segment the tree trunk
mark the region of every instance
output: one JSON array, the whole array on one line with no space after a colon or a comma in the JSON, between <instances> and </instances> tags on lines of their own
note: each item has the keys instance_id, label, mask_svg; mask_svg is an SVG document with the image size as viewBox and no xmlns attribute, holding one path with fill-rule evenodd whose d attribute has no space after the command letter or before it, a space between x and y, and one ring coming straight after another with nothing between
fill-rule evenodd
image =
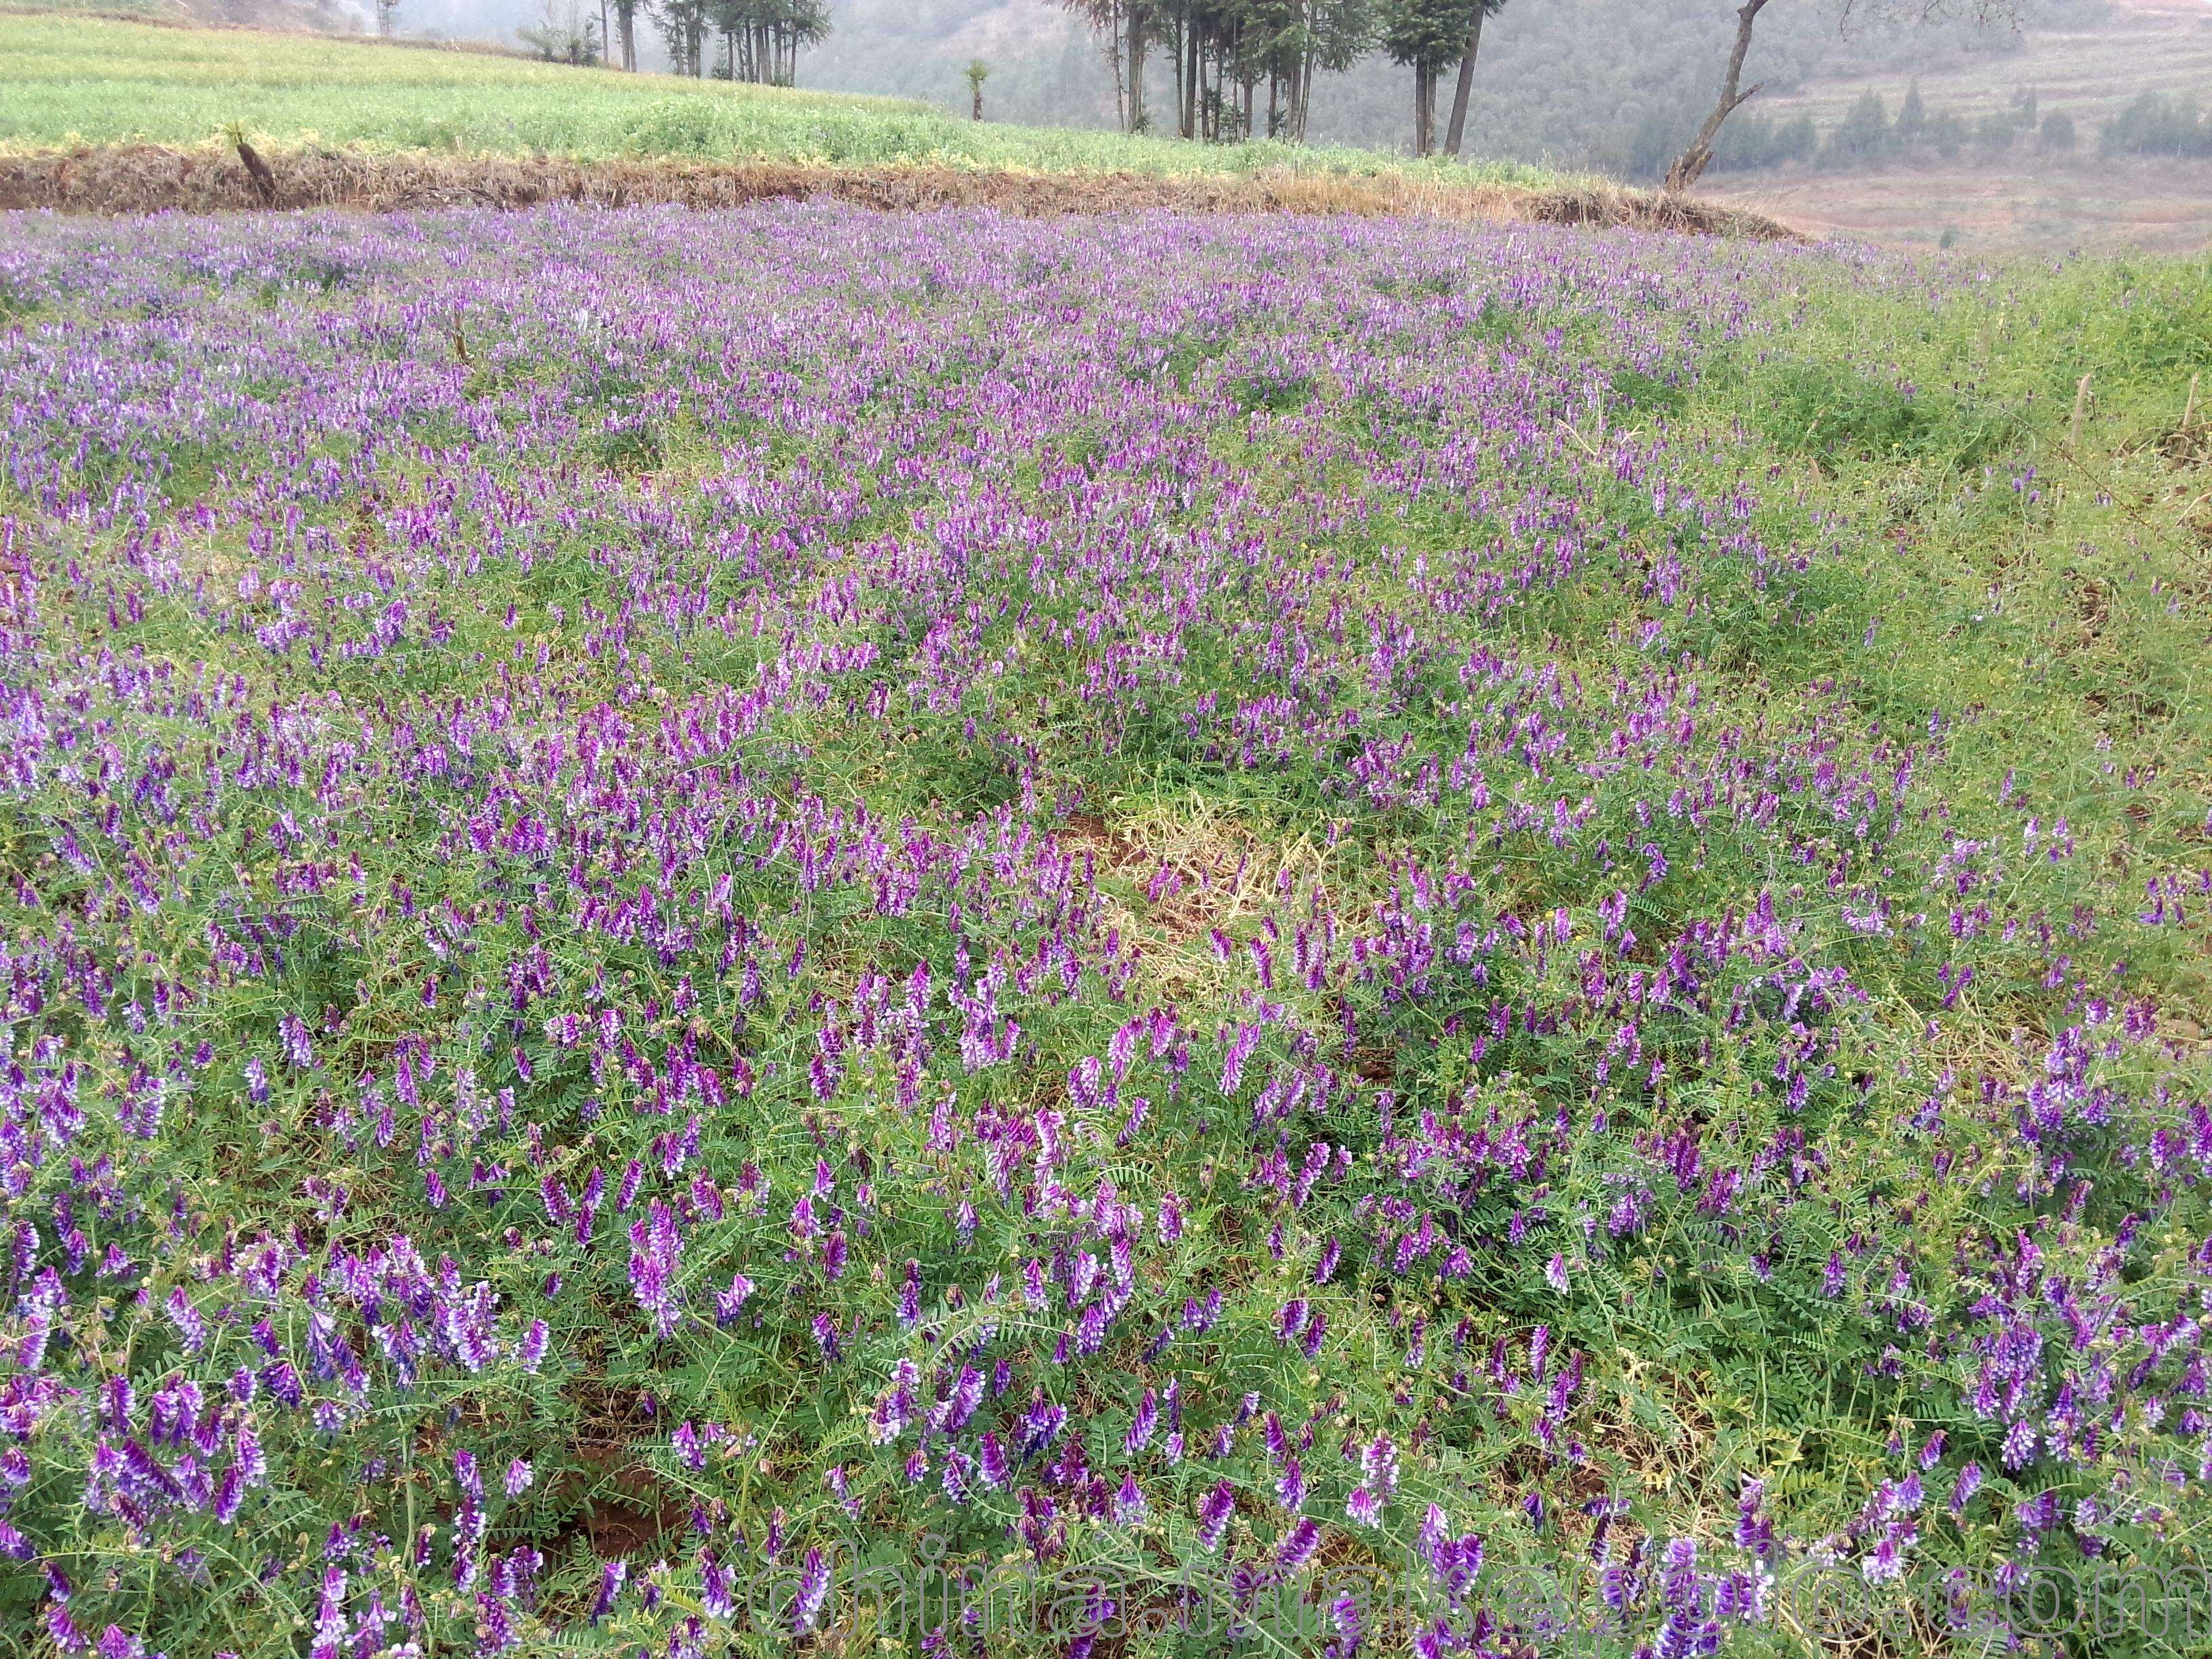
<instances>
[{"instance_id":1,"label":"tree trunk","mask_svg":"<svg viewBox=\"0 0 2212 1659\"><path fill-rule=\"evenodd\" d=\"M1445 144L1445 154L1455 161L1460 157L1485 12L1480 7L1474 14L1466 49L1459 67Z\"/></svg>"},{"instance_id":2,"label":"tree trunk","mask_svg":"<svg viewBox=\"0 0 2212 1659\"><path fill-rule=\"evenodd\" d=\"M1431 95L1433 70L1425 65L1416 64L1414 68L1413 155L1424 158L1431 153L1433 100Z\"/></svg>"},{"instance_id":3,"label":"tree trunk","mask_svg":"<svg viewBox=\"0 0 2212 1659\"><path fill-rule=\"evenodd\" d=\"M1109 11L1104 33L1104 50L1111 65L1115 98L1115 117L1117 127L1126 131L1128 119L1127 92L1124 64L1125 33L1120 20L1119 0Z\"/></svg>"},{"instance_id":4,"label":"tree trunk","mask_svg":"<svg viewBox=\"0 0 2212 1659\"><path fill-rule=\"evenodd\" d=\"M620 33L623 67L628 71L635 72L637 67L635 41L635 6L620 10L618 16L618 26Z\"/></svg>"},{"instance_id":5,"label":"tree trunk","mask_svg":"<svg viewBox=\"0 0 2212 1659\"><path fill-rule=\"evenodd\" d=\"M1760 90L1759 84L1740 91L1741 76L1752 40L1754 21L1768 0L1746 0L1737 13L1738 26L1718 101L1688 148L1669 170L1663 187L1668 194L1683 192L1693 186L1711 160L1712 146L1727 117Z\"/></svg>"},{"instance_id":6,"label":"tree trunk","mask_svg":"<svg viewBox=\"0 0 2212 1659\"><path fill-rule=\"evenodd\" d=\"M1147 46L1144 29L1145 21L1142 6L1138 0L1130 0L1127 32L1128 78L1127 112L1127 130L1133 132L1141 131L1145 125L1144 70Z\"/></svg>"},{"instance_id":7,"label":"tree trunk","mask_svg":"<svg viewBox=\"0 0 2212 1659\"><path fill-rule=\"evenodd\" d=\"M1198 137L1197 118L1200 103L1200 62L1197 27L1194 21L1185 25L1185 66L1184 86L1185 103L1182 124L1182 135L1187 140Z\"/></svg>"},{"instance_id":8,"label":"tree trunk","mask_svg":"<svg viewBox=\"0 0 2212 1659\"><path fill-rule=\"evenodd\" d=\"M1175 115L1179 136L1188 137L1182 128L1185 98L1184 92L1183 27L1180 19L1171 19L1166 37L1173 81Z\"/></svg>"}]
</instances>

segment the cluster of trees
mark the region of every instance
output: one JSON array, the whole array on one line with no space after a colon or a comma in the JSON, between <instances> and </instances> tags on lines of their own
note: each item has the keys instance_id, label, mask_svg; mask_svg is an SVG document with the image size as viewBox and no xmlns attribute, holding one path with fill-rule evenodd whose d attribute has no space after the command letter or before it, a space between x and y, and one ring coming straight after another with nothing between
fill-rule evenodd
<instances>
[{"instance_id":1,"label":"cluster of trees","mask_svg":"<svg viewBox=\"0 0 2212 1659\"><path fill-rule=\"evenodd\" d=\"M659 28L674 74L781 85L793 85L799 52L827 37L830 27L826 0L599 0L596 18L580 10L580 0L550 0L538 23L517 30L520 39L546 61L594 65L611 58L624 70L637 71L637 25L641 15ZM399 0L377 0L380 6L396 8Z\"/></svg>"},{"instance_id":2,"label":"cluster of trees","mask_svg":"<svg viewBox=\"0 0 2212 1659\"><path fill-rule=\"evenodd\" d=\"M2161 94L2146 93L2105 125L2100 143L2105 153L2175 157L2212 156L2212 114L2200 114L2193 98L2172 99Z\"/></svg>"},{"instance_id":3,"label":"cluster of trees","mask_svg":"<svg viewBox=\"0 0 2212 1659\"><path fill-rule=\"evenodd\" d=\"M1505 0L1058 0L1088 26L1111 67L1117 121L1128 131L1172 131L1184 137L1217 141L1261 137L1304 141L1316 76L1346 70L1376 52L1412 72L1412 149L1416 155L1461 155L1485 20L1502 10ZM1684 100L1636 136L1634 172L1663 173L1669 189L1688 189L1723 150L1735 167L1808 157L1822 146L1808 123L1759 124L1721 143L1730 117L1761 89L1744 82L1756 24L1772 0L1741 0L1733 12L1718 93L1683 88ZM1860 145L1891 143L1893 126L1877 102L1872 112L1856 111L1834 137L1838 160ZM1946 0L1894 0L1893 20L1923 21L1941 15ZM2016 0L1974 0L1980 16L2011 12ZM2063 118L2045 139L2065 133Z\"/></svg>"},{"instance_id":4,"label":"cluster of trees","mask_svg":"<svg viewBox=\"0 0 2212 1659\"><path fill-rule=\"evenodd\" d=\"M1118 118L1127 131L1166 130L1168 123L1147 99L1147 67L1155 52L1162 57L1172 105L1172 130L1182 137L1219 142L1262 137L1303 142L1316 76L1344 71L1377 48L1414 72L1413 148L1416 155L1460 154L1483 20L1502 8L1505 0L1062 0L1098 37L1113 69ZM1440 143L1436 122L1438 79L1457 66L1449 123Z\"/></svg>"},{"instance_id":5,"label":"cluster of trees","mask_svg":"<svg viewBox=\"0 0 2212 1659\"><path fill-rule=\"evenodd\" d=\"M2081 141L2077 121L2064 110L2043 110L2034 89L2017 89L2007 105L1970 118L1949 111L1929 111L1914 82L1893 118L1880 94L1866 93L1825 133L1806 115L1780 120L1753 115L1735 123L1716 149L1713 164L1718 169L1755 170L1800 162L1843 170L1917 158L1996 160L2027 146L2052 155L2071 153ZM2201 113L2194 99L2148 91L2103 124L2098 146L2104 155L2184 158L2212 156L2212 114Z\"/></svg>"},{"instance_id":6,"label":"cluster of trees","mask_svg":"<svg viewBox=\"0 0 2212 1659\"><path fill-rule=\"evenodd\" d=\"M544 61L582 66L599 64L604 59L605 23L584 12L578 0L566 0L564 4L548 0L539 22L517 29L518 37Z\"/></svg>"},{"instance_id":7,"label":"cluster of trees","mask_svg":"<svg viewBox=\"0 0 2212 1659\"><path fill-rule=\"evenodd\" d=\"M1802 162L1838 170L1860 168L1898 160L1967 156L1990 160L2029 144L2050 153L2074 150L2079 137L2074 118L2063 110L2042 111L2034 89L2016 90L2007 106L1969 118L1950 111L1929 111L1914 82L1893 119L1881 94L1867 92L1824 134L1808 114L1783 120L1749 115L1732 126L1714 152L1716 169L1753 170Z\"/></svg>"},{"instance_id":8,"label":"cluster of trees","mask_svg":"<svg viewBox=\"0 0 2212 1659\"><path fill-rule=\"evenodd\" d=\"M825 0L613 0L622 15L624 68L635 69L633 15L649 7L675 73L774 85L793 85L800 51L823 40L831 29Z\"/></svg>"}]
</instances>

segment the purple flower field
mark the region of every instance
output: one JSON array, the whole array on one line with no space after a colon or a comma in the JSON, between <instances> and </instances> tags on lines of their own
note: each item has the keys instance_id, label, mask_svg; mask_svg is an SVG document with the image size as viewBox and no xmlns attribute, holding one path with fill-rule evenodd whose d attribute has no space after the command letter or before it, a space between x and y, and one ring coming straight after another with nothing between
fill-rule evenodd
<instances>
[{"instance_id":1,"label":"purple flower field","mask_svg":"<svg viewBox=\"0 0 2212 1659\"><path fill-rule=\"evenodd\" d=\"M1851 1589L1854 1652L2033 1650L2029 1591L2201 1564L2212 1462L2204 920L2210 904L2202 577L2129 491L2053 470L2081 351L2115 387L2187 380L2187 315L2140 277L1985 272L1829 249L1411 222L905 216L794 205L759 210L9 222L0 239L0 874L6 1299L0 1323L0 1647L106 1658L534 1653L1421 1654L1808 1652L1808 1577ZM2146 1618L2096 1652L2202 1651Z\"/></svg>"}]
</instances>

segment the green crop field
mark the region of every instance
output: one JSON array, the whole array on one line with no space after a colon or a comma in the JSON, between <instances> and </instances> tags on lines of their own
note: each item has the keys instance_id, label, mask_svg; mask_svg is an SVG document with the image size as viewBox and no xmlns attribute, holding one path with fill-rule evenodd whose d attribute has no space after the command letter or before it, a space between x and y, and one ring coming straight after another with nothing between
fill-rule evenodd
<instances>
[{"instance_id":1,"label":"green crop field","mask_svg":"<svg viewBox=\"0 0 2212 1659\"><path fill-rule=\"evenodd\" d=\"M1395 172L1447 177L1446 163L1412 164L1381 153L1291 149L1265 143L1212 147L1166 138L960 122L922 103L553 65L486 53L386 46L368 41L240 31L184 30L102 19L0 14L0 146L24 150L76 142L198 143L236 125L278 143L326 143L395 149L602 159L631 156L768 160L851 165L930 163L970 168L1127 172L1159 176L1245 175L1264 169L1368 175ZM1555 182L1555 176L1513 164L1449 168L1449 177L1491 184Z\"/></svg>"}]
</instances>

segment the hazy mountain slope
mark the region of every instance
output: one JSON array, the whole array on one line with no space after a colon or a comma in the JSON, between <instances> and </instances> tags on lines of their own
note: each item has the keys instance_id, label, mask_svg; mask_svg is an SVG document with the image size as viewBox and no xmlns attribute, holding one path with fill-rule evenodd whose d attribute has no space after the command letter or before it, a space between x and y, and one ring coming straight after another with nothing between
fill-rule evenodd
<instances>
[{"instance_id":1,"label":"hazy mountain slope","mask_svg":"<svg viewBox=\"0 0 2212 1659\"><path fill-rule=\"evenodd\" d=\"M1915 82L1925 113L1976 125L2033 94L2039 119L2064 116L2075 136L2071 148L2025 137L1999 150L1972 143L1949 158L1912 150L1845 167L1814 164L1710 176L1707 192L1779 215L1803 227L1891 241L1942 243L1974 248L2047 250L2125 246L2186 252L2212 240L2212 167L2203 159L2106 154L2100 142L2106 124L2148 92L2184 101L2212 90L2212 6L2199 0L2131 0L2089 18L2060 18L2024 32L2017 50L2001 58L1955 52L1856 75L1825 76L1762 103L1769 119L1810 118L1825 134L1871 93L1893 120Z\"/></svg>"},{"instance_id":2,"label":"hazy mountain slope","mask_svg":"<svg viewBox=\"0 0 2212 1659\"><path fill-rule=\"evenodd\" d=\"M979 58L993 66L985 93L990 118L1057 125L1106 125L1115 118L1110 70L1087 35L1065 12L1042 0L833 0L834 33L801 61L802 82L835 90L890 92L931 100L965 113L969 103L963 68Z\"/></svg>"},{"instance_id":3,"label":"hazy mountain slope","mask_svg":"<svg viewBox=\"0 0 2212 1659\"><path fill-rule=\"evenodd\" d=\"M2212 94L2212 4L2206 0L2122 0L2101 10L2058 17L2024 30L2014 50L1999 56L1955 51L1841 75L1822 75L1769 100L1768 113L1779 117L1808 113L1823 125L1838 118L1867 90L1883 95L1893 112L1915 80L1928 106L1976 118L2003 106L2019 89L2033 89L2044 112L2063 111L2087 134L2147 90L2185 95Z\"/></svg>"},{"instance_id":4,"label":"hazy mountain slope","mask_svg":"<svg viewBox=\"0 0 2212 1659\"><path fill-rule=\"evenodd\" d=\"M1734 17L1724 0L1514 0L1488 26L1469 142L1488 154L1647 175L1673 154L1705 111L1724 58ZM1090 39L1050 0L834 0L836 33L801 65L805 83L842 89L895 92L965 108L962 65L979 56L994 65L986 100L994 118L1096 125L1113 118L1111 70ZM1832 4L1778 4L1762 22L1749 73L1774 88L1792 88L1815 76L1905 67L1936 53L1987 59L2008 56L2019 44L2009 30L1956 24L1843 32ZM1315 90L1312 135L1316 140L1395 148L1407 141L1411 83L1407 73L1377 57L1345 76L1327 77ZM2096 0L2032 0L2036 15L2094 19L2104 12Z\"/></svg>"}]
</instances>

